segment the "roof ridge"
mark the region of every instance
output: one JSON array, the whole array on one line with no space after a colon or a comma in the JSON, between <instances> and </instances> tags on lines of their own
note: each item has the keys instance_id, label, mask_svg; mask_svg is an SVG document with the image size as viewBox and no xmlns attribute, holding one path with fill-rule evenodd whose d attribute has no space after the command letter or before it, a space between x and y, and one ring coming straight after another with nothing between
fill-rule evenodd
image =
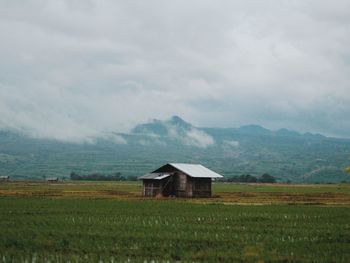
<instances>
[{"instance_id":1,"label":"roof ridge","mask_svg":"<svg viewBox=\"0 0 350 263\"><path fill-rule=\"evenodd\" d=\"M178 163L168 163L168 164L186 174L191 177L213 178L219 178L223 177L223 176L219 174L200 164L179 163Z\"/></svg>"}]
</instances>

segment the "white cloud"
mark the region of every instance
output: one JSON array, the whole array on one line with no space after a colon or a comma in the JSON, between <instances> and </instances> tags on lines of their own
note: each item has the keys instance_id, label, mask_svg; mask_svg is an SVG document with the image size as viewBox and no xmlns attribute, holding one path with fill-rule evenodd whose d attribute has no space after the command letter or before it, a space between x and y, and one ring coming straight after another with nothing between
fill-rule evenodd
<instances>
[{"instance_id":1,"label":"white cloud","mask_svg":"<svg viewBox=\"0 0 350 263\"><path fill-rule=\"evenodd\" d=\"M86 141L106 131L126 131L136 123L151 118L163 119L173 115L179 115L199 126L237 126L249 123L259 124L275 129L283 127L304 131L319 132L340 136L349 136L350 94L350 2L345 0L327 1L226 1L218 2L205 0L175 1L82 1L14 1L0 2L0 126L28 131L34 136L77 141ZM192 137L205 144L210 143L209 139L195 133Z\"/></svg>"},{"instance_id":2,"label":"white cloud","mask_svg":"<svg viewBox=\"0 0 350 263\"><path fill-rule=\"evenodd\" d=\"M105 134L105 136L101 137L115 143L116 144L127 144L127 141L121 136L117 134L111 133L107 133L109 134Z\"/></svg>"},{"instance_id":3,"label":"white cloud","mask_svg":"<svg viewBox=\"0 0 350 263\"><path fill-rule=\"evenodd\" d=\"M166 127L168 132L168 136L172 139L173 139L177 140L186 145L198 147L203 148L205 148L214 144L215 144L215 140L212 137L206 133L194 127L190 127L187 129L179 128L173 125L169 124Z\"/></svg>"},{"instance_id":4,"label":"white cloud","mask_svg":"<svg viewBox=\"0 0 350 263\"><path fill-rule=\"evenodd\" d=\"M194 128L193 128L187 132L185 137L182 138L185 144L199 147L204 148L213 145L215 142L213 138L209 135L204 132Z\"/></svg>"},{"instance_id":5,"label":"white cloud","mask_svg":"<svg viewBox=\"0 0 350 263\"><path fill-rule=\"evenodd\" d=\"M223 141L224 145L226 145L231 147L235 147L239 146L239 141L231 140L225 140Z\"/></svg>"}]
</instances>

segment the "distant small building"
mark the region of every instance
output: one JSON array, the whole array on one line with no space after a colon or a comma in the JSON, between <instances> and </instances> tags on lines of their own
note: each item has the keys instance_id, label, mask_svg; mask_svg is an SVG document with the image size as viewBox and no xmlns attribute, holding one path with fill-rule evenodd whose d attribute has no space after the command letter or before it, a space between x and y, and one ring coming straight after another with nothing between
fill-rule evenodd
<instances>
[{"instance_id":1,"label":"distant small building","mask_svg":"<svg viewBox=\"0 0 350 263\"><path fill-rule=\"evenodd\" d=\"M59 178L57 177L49 177L51 178L46 178L46 181L50 183L52 183L59 182Z\"/></svg>"},{"instance_id":2,"label":"distant small building","mask_svg":"<svg viewBox=\"0 0 350 263\"><path fill-rule=\"evenodd\" d=\"M10 176L0 176L0 181L9 181L10 180Z\"/></svg>"},{"instance_id":3,"label":"distant small building","mask_svg":"<svg viewBox=\"0 0 350 263\"><path fill-rule=\"evenodd\" d=\"M149 197L158 196L195 197L211 197L212 192L211 187L213 178L222 178L223 176L201 165L197 164L173 163L169 163L150 173L149 173L137 178L143 180L143 196Z\"/></svg>"}]
</instances>

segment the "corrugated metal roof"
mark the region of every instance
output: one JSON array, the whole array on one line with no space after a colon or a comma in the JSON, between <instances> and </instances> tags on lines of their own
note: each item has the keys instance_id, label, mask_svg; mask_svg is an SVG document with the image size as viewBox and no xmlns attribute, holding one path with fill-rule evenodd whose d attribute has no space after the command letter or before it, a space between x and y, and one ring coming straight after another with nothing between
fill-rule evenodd
<instances>
[{"instance_id":1,"label":"corrugated metal roof","mask_svg":"<svg viewBox=\"0 0 350 263\"><path fill-rule=\"evenodd\" d=\"M168 164L183 172L192 177L207 178L222 178L223 176L199 164L195 164L177 163L170 163Z\"/></svg>"},{"instance_id":2,"label":"corrugated metal roof","mask_svg":"<svg viewBox=\"0 0 350 263\"><path fill-rule=\"evenodd\" d=\"M160 180L170 176L172 174L166 173L150 173L146 174L142 176L138 177L138 179L151 179Z\"/></svg>"}]
</instances>

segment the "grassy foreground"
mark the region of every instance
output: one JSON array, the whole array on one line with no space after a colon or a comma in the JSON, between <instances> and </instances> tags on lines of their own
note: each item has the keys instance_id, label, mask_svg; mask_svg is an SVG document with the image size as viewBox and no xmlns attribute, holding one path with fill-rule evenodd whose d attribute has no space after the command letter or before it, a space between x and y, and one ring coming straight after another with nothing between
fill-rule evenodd
<instances>
[{"instance_id":1,"label":"grassy foreground","mask_svg":"<svg viewBox=\"0 0 350 263\"><path fill-rule=\"evenodd\" d=\"M183 200L173 199L144 199L140 197L139 184L129 183L80 183L53 185L34 183L0 183L0 262L178 262L216 262L220 261L229 262L350 262L350 210L347 204L349 196L346 186L289 186L233 185L219 184L214 186L216 198ZM306 205L305 197L322 198L325 205ZM283 194L295 198L294 204L291 200L284 201ZM242 195L238 201L230 196L238 192ZM253 203L243 199L245 193ZM262 205L255 205L260 197ZM227 205L227 204L245 203L245 205ZM263 198L272 196L268 202ZM320 204L319 199L312 204ZM331 201L324 198L325 194ZM279 193L276 198L273 193Z\"/></svg>"}]
</instances>

